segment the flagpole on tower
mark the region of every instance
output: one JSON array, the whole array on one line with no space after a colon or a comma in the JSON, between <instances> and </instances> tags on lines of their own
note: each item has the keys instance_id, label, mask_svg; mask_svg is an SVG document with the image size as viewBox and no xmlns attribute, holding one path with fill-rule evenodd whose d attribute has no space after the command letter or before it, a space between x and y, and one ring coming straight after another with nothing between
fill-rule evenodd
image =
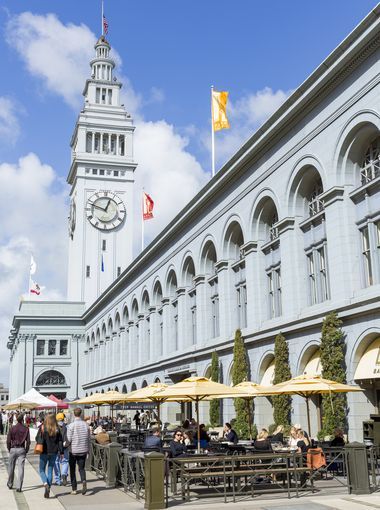
<instances>
[{"instance_id":1,"label":"flagpole on tower","mask_svg":"<svg viewBox=\"0 0 380 510\"><path fill-rule=\"evenodd\" d=\"M142 222L141 229L141 234L142 240L141 251L145 250L144 249L144 188L142 188L142 199L141 222Z\"/></svg>"},{"instance_id":2,"label":"flagpole on tower","mask_svg":"<svg viewBox=\"0 0 380 510\"><path fill-rule=\"evenodd\" d=\"M101 5L101 18L102 36L104 36L104 4L103 0L102 0Z\"/></svg>"},{"instance_id":3,"label":"flagpole on tower","mask_svg":"<svg viewBox=\"0 0 380 510\"><path fill-rule=\"evenodd\" d=\"M214 177L215 173L215 141L214 126L214 122L213 101L213 90L214 88L212 84L211 89L211 147L212 167L212 177Z\"/></svg>"}]
</instances>

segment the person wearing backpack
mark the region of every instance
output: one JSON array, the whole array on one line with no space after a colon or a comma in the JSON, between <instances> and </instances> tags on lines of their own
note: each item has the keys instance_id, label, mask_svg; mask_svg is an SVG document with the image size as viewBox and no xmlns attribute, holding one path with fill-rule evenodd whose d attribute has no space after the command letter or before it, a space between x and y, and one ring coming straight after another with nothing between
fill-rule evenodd
<instances>
[{"instance_id":1,"label":"person wearing backpack","mask_svg":"<svg viewBox=\"0 0 380 510\"><path fill-rule=\"evenodd\" d=\"M45 418L44 422L39 429L36 438L36 444L42 446L42 453L40 454L39 473L44 486L44 497L49 499L50 493L50 488L52 483L53 469L58 455L63 455L63 445L61 432L59 428L54 414L48 414ZM47 475L46 472L46 467L47 469Z\"/></svg>"},{"instance_id":2,"label":"person wearing backpack","mask_svg":"<svg viewBox=\"0 0 380 510\"><path fill-rule=\"evenodd\" d=\"M56 416L58 426L62 436L63 448L63 456L57 456L54 467L55 483L58 485L67 486L67 481L69 466L69 450L67 440L67 427L65 421L65 416L63 412L59 412Z\"/></svg>"}]
</instances>

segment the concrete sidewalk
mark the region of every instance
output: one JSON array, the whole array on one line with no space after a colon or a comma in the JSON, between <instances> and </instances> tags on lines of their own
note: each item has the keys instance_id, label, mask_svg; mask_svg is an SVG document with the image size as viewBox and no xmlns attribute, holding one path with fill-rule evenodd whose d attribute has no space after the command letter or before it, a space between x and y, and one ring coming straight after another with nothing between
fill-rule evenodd
<instances>
[{"instance_id":1,"label":"concrete sidewalk","mask_svg":"<svg viewBox=\"0 0 380 510\"><path fill-rule=\"evenodd\" d=\"M43 498L43 488L38 472L39 457L30 453L25 464L25 472L23 492L17 494L15 490L9 490L6 485L7 477L7 461L8 455L5 444L5 438L0 438L0 508L7 510L60 510L64 509L71 510L103 510L144 510L144 501L139 502L119 489L108 489L103 481L97 479L93 473L87 472L88 486L88 492L84 497L80 494L74 496L70 494L71 486L61 487L53 485L50 499ZM325 496L320 494L288 499L284 498L266 499L248 499L233 504L229 502L227 506L233 510L365 510L380 509L380 493L359 496L349 495L344 490L341 494ZM221 499L204 499L200 501L187 503L179 502L169 504L169 508L183 508L183 510L219 510L227 507Z\"/></svg>"}]
</instances>

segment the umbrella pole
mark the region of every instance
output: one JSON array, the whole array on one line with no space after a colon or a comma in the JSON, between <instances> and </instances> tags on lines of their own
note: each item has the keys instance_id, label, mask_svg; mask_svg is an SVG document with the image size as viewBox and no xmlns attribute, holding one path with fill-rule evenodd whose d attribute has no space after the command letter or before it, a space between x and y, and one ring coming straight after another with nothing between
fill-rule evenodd
<instances>
[{"instance_id":1,"label":"umbrella pole","mask_svg":"<svg viewBox=\"0 0 380 510\"><path fill-rule=\"evenodd\" d=\"M309 438L311 435L310 416L309 401L309 396L306 396L307 415L308 427Z\"/></svg>"},{"instance_id":2,"label":"umbrella pole","mask_svg":"<svg viewBox=\"0 0 380 510\"><path fill-rule=\"evenodd\" d=\"M248 398L246 400L248 408L248 412L249 430L250 439L252 442L252 419L251 415L250 400L252 399Z\"/></svg>"},{"instance_id":3,"label":"umbrella pole","mask_svg":"<svg viewBox=\"0 0 380 510\"><path fill-rule=\"evenodd\" d=\"M157 404L157 412L158 424L160 431L161 434L161 428L160 411L160 405L161 403L158 399Z\"/></svg>"},{"instance_id":4,"label":"umbrella pole","mask_svg":"<svg viewBox=\"0 0 380 510\"><path fill-rule=\"evenodd\" d=\"M200 453L200 432L199 413L199 402L198 398L195 402L196 409L197 423L197 433L198 431L197 438L197 453Z\"/></svg>"}]
</instances>

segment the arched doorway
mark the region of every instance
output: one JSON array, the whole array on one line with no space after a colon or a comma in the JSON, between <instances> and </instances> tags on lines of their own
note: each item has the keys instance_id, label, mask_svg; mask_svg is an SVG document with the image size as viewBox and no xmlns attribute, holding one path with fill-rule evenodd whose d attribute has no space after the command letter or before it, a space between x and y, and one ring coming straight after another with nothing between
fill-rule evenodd
<instances>
[{"instance_id":1,"label":"arched doorway","mask_svg":"<svg viewBox=\"0 0 380 510\"><path fill-rule=\"evenodd\" d=\"M62 399L66 398L66 394L65 387L67 387L67 383L64 375L60 372L56 370L47 370L38 376L37 380L35 385L37 390L42 394L46 396L53 394L58 398Z\"/></svg>"},{"instance_id":2,"label":"arched doorway","mask_svg":"<svg viewBox=\"0 0 380 510\"><path fill-rule=\"evenodd\" d=\"M267 428L273 423L273 409L272 402L270 397L261 397L255 399L255 422L258 428L259 429L264 427ZM275 364L274 355L270 352L263 360L260 367L258 384L265 386L273 386Z\"/></svg>"}]
</instances>

